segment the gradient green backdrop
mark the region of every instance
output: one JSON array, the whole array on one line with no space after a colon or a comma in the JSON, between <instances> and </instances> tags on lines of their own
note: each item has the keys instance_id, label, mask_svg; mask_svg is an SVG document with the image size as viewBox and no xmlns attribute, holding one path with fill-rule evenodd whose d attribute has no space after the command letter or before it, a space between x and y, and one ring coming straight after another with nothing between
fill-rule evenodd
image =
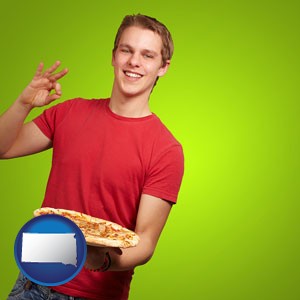
<instances>
[{"instance_id":1,"label":"gradient green backdrop","mask_svg":"<svg viewBox=\"0 0 300 300\"><path fill-rule=\"evenodd\" d=\"M151 106L184 146L186 167L184 179L178 202L162 235L154 257L147 265L137 268L132 285L130 300L172 299L237 300L300 300L299 245L299 198L300 194L299 169L299 49L300 19L299 1L217 1L143 1L63 1L1 1L0 12L1 59L0 78L0 108L2 112L10 105L30 80L39 62L44 61L47 66L59 59L71 72L62 80L63 94L61 101L74 97L109 97L113 75L111 64L111 51L116 30L124 15L139 12L156 17L169 27L175 42L175 53L169 73L160 80L152 95ZM33 156L0 162L1 215L0 220L1 239L0 246L0 298L5 300L18 272L13 253L14 240L19 230L32 216L32 211L41 205L51 161L51 151ZM37 109L30 115L30 119L42 111Z\"/></svg>"}]
</instances>

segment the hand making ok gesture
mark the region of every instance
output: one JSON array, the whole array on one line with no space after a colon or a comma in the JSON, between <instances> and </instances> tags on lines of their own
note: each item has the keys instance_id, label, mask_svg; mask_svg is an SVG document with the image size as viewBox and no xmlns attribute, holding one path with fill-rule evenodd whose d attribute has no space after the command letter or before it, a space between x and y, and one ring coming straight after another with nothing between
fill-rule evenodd
<instances>
[{"instance_id":1,"label":"hand making ok gesture","mask_svg":"<svg viewBox=\"0 0 300 300\"><path fill-rule=\"evenodd\" d=\"M38 67L34 77L27 87L24 90L21 94L18 99L22 104L30 105L32 107L40 107L46 105L59 98L62 94L60 85L57 81L66 75L68 71L66 68L59 72L55 73L60 65L60 61L56 61L52 66L43 72L44 64L40 63Z\"/></svg>"}]
</instances>

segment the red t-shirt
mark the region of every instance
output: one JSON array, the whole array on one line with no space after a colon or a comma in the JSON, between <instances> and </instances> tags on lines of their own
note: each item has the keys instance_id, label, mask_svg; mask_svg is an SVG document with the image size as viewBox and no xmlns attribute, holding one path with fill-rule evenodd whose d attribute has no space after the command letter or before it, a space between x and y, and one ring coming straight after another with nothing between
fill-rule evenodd
<instances>
[{"instance_id":1,"label":"red t-shirt","mask_svg":"<svg viewBox=\"0 0 300 300\"><path fill-rule=\"evenodd\" d=\"M75 210L118 223L134 231L140 198L142 194L147 194L161 198L174 203L176 202L183 174L183 154L181 146L162 123L157 116L153 114L142 118L129 118L116 115L108 108L109 99L95 100L73 99L47 109L33 121L47 137L53 141L53 160L44 200L42 206ZM54 289L60 292L74 296L96 299L127 299L133 271L95 273L84 269L71 281Z\"/></svg>"}]
</instances>

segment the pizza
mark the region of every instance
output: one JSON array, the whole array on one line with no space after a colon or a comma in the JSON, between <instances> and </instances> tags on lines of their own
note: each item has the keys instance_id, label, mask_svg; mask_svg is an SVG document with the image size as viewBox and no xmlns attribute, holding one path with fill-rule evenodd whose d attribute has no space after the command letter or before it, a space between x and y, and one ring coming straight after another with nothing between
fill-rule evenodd
<instances>
[{"instance_id":1,"label":"pizza","mask_svg":"<svg viewBox=\"0 0 300 300\"><path fill-rule=\"evenodd\" d=\"M94 246L127 248L136 246L139 242L139 238L137 234L129 229L125 228L118 224L102 219L98 218L79 212L71 210L50 208L51 207L45 207L34 210L34 216L39 216L43 215L52 214L63 216L73 221L82 231L88 245Z\"/></svg>"}]
</instances>

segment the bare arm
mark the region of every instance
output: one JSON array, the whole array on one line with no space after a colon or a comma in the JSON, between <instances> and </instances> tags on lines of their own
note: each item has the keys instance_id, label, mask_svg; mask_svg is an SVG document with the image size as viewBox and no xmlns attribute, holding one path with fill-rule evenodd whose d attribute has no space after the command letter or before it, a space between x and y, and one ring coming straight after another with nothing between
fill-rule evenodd
<instances>
[{"instance_id":1,"label":"bare arm","mask_svg":"<svg viewBox=\"0 0 300 300\"><path fill-rule=\"evenodd\" d=\"M166 222L172 206L172 204L168 202L153 196L143 194L141 198L138 214L135 232L139 235L140 241L138 245L132 248L122 249L122 254L118 253L118 252L108 248L103 248L89 247L87 259L85 266L90 269L98 268L103 263L105 252L109 251L112 260L112 264L109 270L112 271L122 271L132 269L137 266L144 264L149 261L153 254L160 235Z\"/></svg>"},{"instance_id":2,"label":"bare arm","mask_svg":"<svg viewBox=\"0 0 300 300\"><path fill-rule=\"evenodd\" d=\"M43 71L43 64L40 63L34 77L30 83L7 111L0 116L0 158L11 158L31 154L47 149L51 146L51 141L44 136L33 122L31 122L24 124L25 119L33 108L47 105L61 96L61 88L57 80L61 78L69 71L66 69L54 74L60 64L59 60L57 62L44 72ZM54 93L50 94L53 89Z\"/></svg>"}]
</instances>

